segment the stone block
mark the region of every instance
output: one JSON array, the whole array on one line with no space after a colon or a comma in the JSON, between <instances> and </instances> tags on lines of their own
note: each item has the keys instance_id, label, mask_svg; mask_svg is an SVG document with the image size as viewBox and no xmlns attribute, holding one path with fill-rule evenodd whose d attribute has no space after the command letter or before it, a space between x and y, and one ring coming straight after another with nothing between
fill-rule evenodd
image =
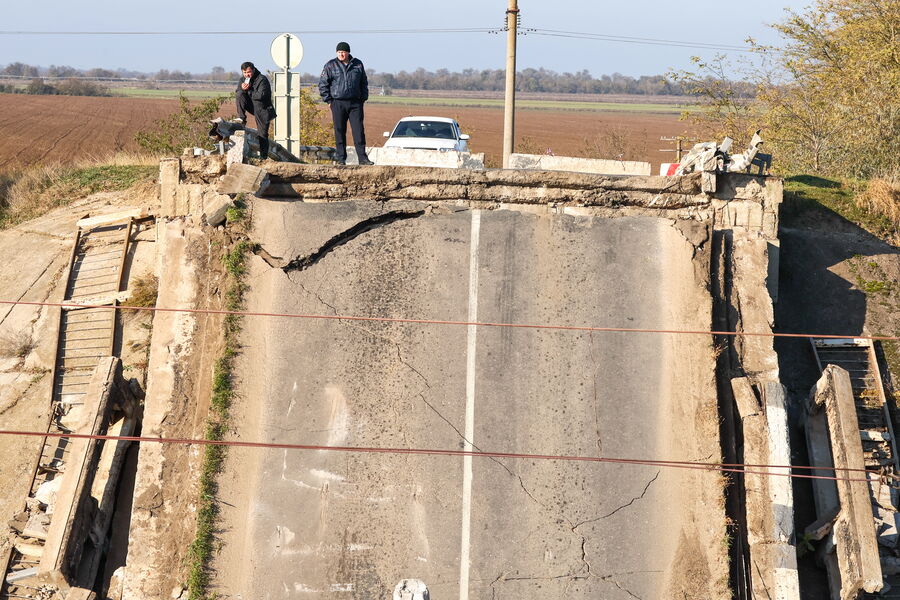
<instances>
[{"instance_id":1,"label":"stone block","mask_svg":"<svg viewBox=\"0 0 900 600\"><path fill-rule=\"evenodd\" d=\"M178 158L168 158L160 160L159 181L160 207L160 214L163 216L174 216L177 214L175 209L176 195L177 188L180 181L181 171L181 160Z\"/></svg>"},{"instance_id":2,"label":"stone block","mask_svg":"<svg viewBox=\"0 0 900 600\"><path fill-rule=\"evenodd\" d=\"M238 163L233 163L228 166L227 173L220 182L216 190L221 194L236 194L245 193L254 195L261 192L268 183L268 174L264 169L250 165Z\"/></svg>"},{"instance_id":3,"label":"stone block","mask_svg":"<svg viewBox=\"0 0 900 600\"><path fill-rule=\"evenodd\" d=\"M240 130L233 133L231 139L234 145L229 149L226 155L226 167L234 163L244 163L249 153L249 146L244 131Z\"/></svg>"},{"instance_id":4,"label":"stone block","mask_svg":"<svg viewBox=\"0 0 900 600\"><path fill-rule=\"evenodd\" d=\"M221 194L217 194L205 202L202 215L208 225L213 227L224 224L226 218L227 210L235 204L229 196Z\"/></svg>"}]
</instances>

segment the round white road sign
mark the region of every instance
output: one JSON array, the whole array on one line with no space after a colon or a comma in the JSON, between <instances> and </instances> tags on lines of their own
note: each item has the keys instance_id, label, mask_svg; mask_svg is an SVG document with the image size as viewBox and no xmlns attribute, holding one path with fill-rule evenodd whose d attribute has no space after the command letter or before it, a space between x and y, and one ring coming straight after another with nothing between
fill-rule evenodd
<instances>
[{"instance_id":1,"label":"round white road sign","mask_svg":"<svg viewBox=\"0 0 900 600\"><path fill-rule=\"evenodd\" d=\"M303 47L298 37L289 33L285 33L277 36L273 41L271 45L271 55L276 65L282 69L292 69L298 65L302 59L303 55Z\"/></svg>"}]
</instances>

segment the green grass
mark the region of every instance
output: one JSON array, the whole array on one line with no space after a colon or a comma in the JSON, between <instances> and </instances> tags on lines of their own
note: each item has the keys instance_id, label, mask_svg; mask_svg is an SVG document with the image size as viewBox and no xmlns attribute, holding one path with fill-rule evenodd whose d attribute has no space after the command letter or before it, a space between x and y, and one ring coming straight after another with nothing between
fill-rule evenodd
<instances>
[{"instance_id":1,"label":"green grass","mask_svg":"<svg viewBox=\"0 0 900 600\"><path fill-rule=\"evenodd\" d=\"M127 189L139 181L152 178L158 170L157 166L131 165L118 166L112 165L101 165L84 168L77 168L64 173L53 182L56 187L69 193L84 196L103 191L118 191Z\"/></svg>"},{"instance_id":2,"label":"green grass","mask_svg":"<svg viewBox=\"0 0 900 600\"><path fill-rule=\"evenodd\" d=\"M176 99L181 94L190 99L207 99L229 94L232 90L225 88L195 90L191 89L180 90L176 89L153 89L123 87L111 89L113 93L118 96L141 98Z\"/></svg>"},{"instance_id":3,"label":"green grass","mask_svg":"<svg viewBox=\"0 0 900 600\"><path fill-rule=\"evenodd\" d=\"M604 112L627 112L669 114L679 114L692 109L686 105L642 103L627 103L542 100L516 100L516 109L560 110ZM371 104L458 107L485 108L503 108L505 101L501 98L494 99L484 98L429 98L390 96L373 96L367 102Z\"/></svg>"},{"instance_id":4,"label":"green grass","mask_svg":"<svg viewBox=\"0 0 900 600\"><path fill-rule=\"evenodd\" d=\"M189 600L206 600L211 579L210 563L216 546L216 529L219 516L218 494L218 476L223 470L227 447L219 445L206 445L201 468L196 535L189 549L189 573L187 583ZM238 336L240 332L241 318L237 315L227 315L224 321L224 347L214 366L212 384L211 410L207 420L205 438L214 442L223 440L229 426L231 406L235 395L233 374L234 362L239 346ZM253 245L245 241L240 241L229 249L223 256L223 263L228 276L225 309L234 311L242 308L246 285L242 280L246 272L245 260Z\"/></svg>"},{"instance_id":5,"label":"green grass","mask_svg":"<svg viewBox=\"0 0 900 600\"><path fill-rule=\"evenodd\" d=\"M521 99L516 102L517 109L526 109L607 112L651 113L659 114L680 114L694 109L686 104L632 103L542 100L527 100ZM505 105L503 98L476 98L381 96L370 96L368 104L437 107L501 108ZM113 89L114 94L128 97L174 99L178 97L179 89L151 89L123 87ZM219 96L229 90L217 89L194 89L180 90L189 99L205 99Z\"/></svg>"},{"instance_id":6,"label":"green grass","mask_svg":"<svg viewBox=\"0 0 900 600\"><path fill-rule=\"evenodd\" d=\"M98 192L123 191L142 181L151 181L159 170L157 165L128 164L122 165L105 164L84 166L55 166L37 167L22 173L0 176L0 230L41 215L55 208Z\"/></svg>"},{"instance_id":7,"label":"green grass","mask_svg":"<svg viewBox=\"0 0 900 600\"><path fill-rule=\"evenodd\" d=\"M784 203L782 209L783 222L789 226L794 219L801 218L805 213L819 211L826 209L855 224L877 237L886 239L900 232L900 226L886 217L869 211L857 205L854 197L863 191L864 187L863 183L858 181L841 181L806 175L799 175L785 178Z\"/></svg>"}]
</instances>

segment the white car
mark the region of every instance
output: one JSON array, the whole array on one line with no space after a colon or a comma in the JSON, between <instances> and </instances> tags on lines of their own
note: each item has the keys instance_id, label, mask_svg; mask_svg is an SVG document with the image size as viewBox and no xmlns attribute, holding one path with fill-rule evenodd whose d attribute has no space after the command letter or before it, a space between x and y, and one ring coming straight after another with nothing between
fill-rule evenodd
<instances>
[{"instance_id":1,"label":"white car","mask_svg":"<svg viewBox=\"0 0 900 600\"><path fill-rule=\"evenodd\" d=\"M443 117L421 116L412 116L401 119L397 124L392 132L384 132L384 137L388 138L384 145L385 148L423 149L429 150L469 152L468 145L469 135L461 133L459 125L454 119Z\"/></svg>"}]
</instances>

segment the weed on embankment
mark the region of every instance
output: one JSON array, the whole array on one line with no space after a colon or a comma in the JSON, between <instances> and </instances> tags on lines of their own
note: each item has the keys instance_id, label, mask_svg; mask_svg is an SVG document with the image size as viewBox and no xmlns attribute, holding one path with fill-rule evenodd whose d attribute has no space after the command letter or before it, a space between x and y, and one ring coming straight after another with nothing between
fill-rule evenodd
<instances>
[{"instance_id":1,"label":"weed on embankment","mask_svg":"<svg viewBox=\"0 0 900 600\"><path fill-rule=\"evenodd\" d=\"M95 193L126 190L141 182L152 182L158 171L158 159L137 154L121 154L102 161L86 161L79 164L64 166L60 165L38 166L20 172L0 175L0 229L8 228L42 215L55 208L66 205Z\"/></svg>"},{"instance_id":2,"label":"weed on embankment","mask_svg":"<svg viewBox=\"0 0 900 600\"><path fill-rule=\"evenodd\" d=\"M782 222L790 226L794 220L813 214L830 211L847 220L886 242L896 244L900 239L900 220L890 217L900 215L900 192L897 196L898 207L894 207L886 198L889 198L878 181L866 182L855 180L840 181L807 175L797 175L785 179L784 194L784 203L782 209Z\"/></svg>"},{"instance_id":3,"label":"weed on embankment","mask_svg":"<svg viewBox=\"0 0 900 600\"><path fill-rule=\"evenodd\" d=\"M197 515L197 529L195 537L189 548L189 572L187 584L189 600L206 600L212 572L210 564L215 548L215 533L219 514L218 495L218 476L223 470L227 447L222 445L206 445L201 466ZM210 414L207 419L205 437L209 441L222 441L229 427L230 409L235 395L233 375L234 361L238 351L241 315L229 314L224 318L224 342L222 351L214 366ZM246 271L245 260L252 250L252 244L240 240L225 253L223 260L228 279L225 295L225 309L229 311L240 311L244 304L244 294L248 286L242 281Z\"/></svg>"}]
</instances>

